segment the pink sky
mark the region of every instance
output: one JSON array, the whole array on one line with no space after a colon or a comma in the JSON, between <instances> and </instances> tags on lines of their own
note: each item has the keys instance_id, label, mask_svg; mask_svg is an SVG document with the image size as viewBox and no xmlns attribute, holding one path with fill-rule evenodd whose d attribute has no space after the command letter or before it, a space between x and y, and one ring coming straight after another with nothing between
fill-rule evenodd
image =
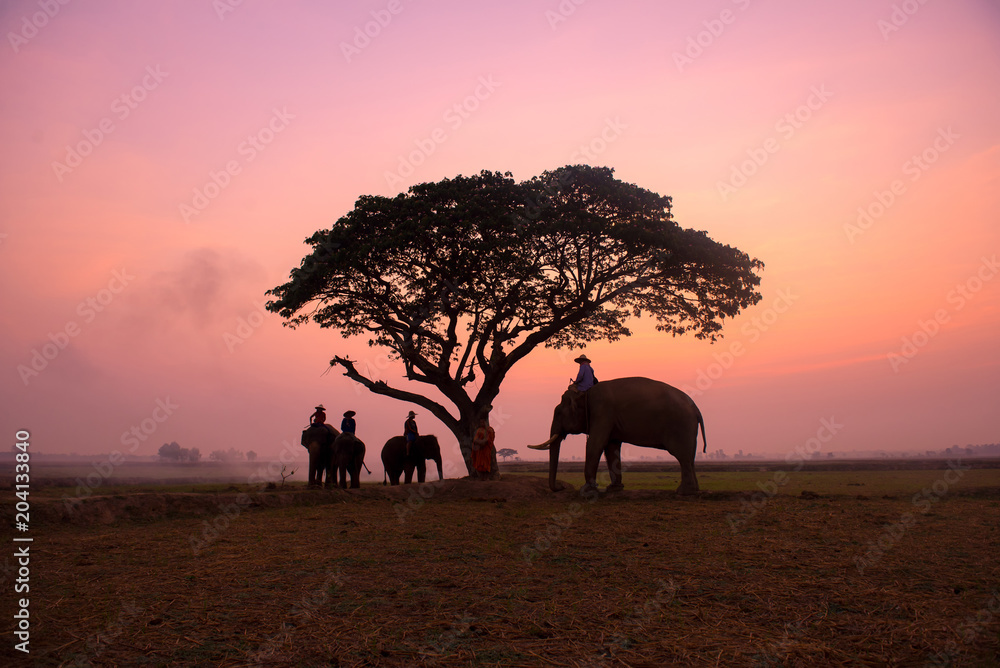
<instances>
[{"instance_id":1,"label":"pink sky","mask_svg":"<svg viewBox=\"0 0 1000 668\"><path fill-rule=\"evenodd\" d=\"M613 167L621 179L673 197L676 219L764 261L761 303L727 324L721 344L661 336L639 321L630 340L587 347L600 379L643 374L691 391L705 416L710 450L786 454L815 436L824 418L842 425L824 450L919 450L1000 441L1000 283L996 261L1000 248L1000 10L987 0L925 3L861 2L814 4L783 2L524 2L243 2L221 16L210 0L188 0L163 5L71 2L49 18L36 2L17 0L2 5L0 215L2 434L29 428L36 451L97 454L123 449L122 434L145 421L156 428L131 453L152 455L164 441L208 451L231 447L273 456L296 438L317 401L334 416L353 408L377 475L381 445L400 430L409 405L368 394L325 366L334 353L361 360L390 383L402 383L402 371L364 344L312 326L293 331L258 310L266 290L283 282L308 249L302 239L346 213L361 194L392 195L416 183L489 169L512 172L518 180L577 161ZM568 351L535 352L506 380L494 417L499 446L519 449L547 438L552 407L576 368ZM442 436L447 458L457 460L453 436L423 410L420 430ZM375 15L385 23L368 43L345 55L345 48ZM50 361L34 376L21 371L52 341ZM583 437L570 437L563 458L583 455ZM654 456L657 451L631 448L625 454Z\"/></svg>"}]
</instances>

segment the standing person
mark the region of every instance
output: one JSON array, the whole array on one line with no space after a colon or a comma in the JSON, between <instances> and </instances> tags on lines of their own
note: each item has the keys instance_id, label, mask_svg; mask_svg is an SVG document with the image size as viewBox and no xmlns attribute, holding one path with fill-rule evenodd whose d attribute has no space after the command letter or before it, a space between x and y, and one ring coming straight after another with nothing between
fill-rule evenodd
<instances>
[{"instance_id":1,"label":"standing person","mask_svg":"<svg viewBox=\"0 0 1000 668\"><path fill-rule=\"evenodd\" d=\"M484 417L479 420L478 426L473 438L473 466L478 474L479 480L487 480L492 470L492 454L495 448L495 432L493 428L488 425L487 419Z\"/></svg>"},{"instance_id":2,"label":"standing person","mask_svg":"<svg viewBox=\"0 0 1000 668\"><path fill-rule=\"evenodd\" d=\"M348 410L343 414L343 418L341 426L341 431L344 433L356 434L356 421L352 418L357 413L352 410Z\"/></svg>"},{"instance_id":3,"label":"standing person","mask_svg":"<svg viewBox=\"0 0 1000 668\"><path fill-rule=\"evenodd\" d=\"M580 365L578 374L575 380L576 388L579 392L584 392L590 389L597 382L589 360L584 353L573 361Z\"/></svg>"},{"instance_id":4,"label":"standing person","mask_svg":"<svg viewBox=\"0 0 1000 668\"><path fill-rule=\"evenodd\" d=\"M310 417L310 425L325 425L326 421L326 415L324 406L320 404L315 407L315 411Z\"/></svg>"},{"instance_id":5,"label":"standing person","mask_svg":"<svg viewBox=\"0 0 1000 668\"><path fill-rule=\"evenodd\" d=\"M408 416L404 424L404 435L406 443L406 456L409 456L411 445L416 439L418 435L418 431L416 423L414 419L416 414L412 410L408 412Z\"/></svg>"}]
</instances>

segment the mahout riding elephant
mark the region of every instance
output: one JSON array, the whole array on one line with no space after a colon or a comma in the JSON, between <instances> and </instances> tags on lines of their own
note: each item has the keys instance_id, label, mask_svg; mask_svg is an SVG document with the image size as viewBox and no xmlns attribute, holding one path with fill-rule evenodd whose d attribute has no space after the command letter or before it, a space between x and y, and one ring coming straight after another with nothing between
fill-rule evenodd
<instances>
[{"instance_id":1,"label":"mahout riding elephant","mask_svg":"<svg viewBox=\"0 0 1000 668\"><path fill-rule=\"evenodd\" d=\"M667 451L677 459L681 468L681 482L677 490L678 494L692 494L699 490L694 468L698 430L700 425L704 447L707 451L704 422L700 411L692 399L682 391L663 382L641 377L631 377L598 382L586 392L580 393L572 386L563 394L561 402L555 409L548 442L527 447L535 449L550 449L549 486L555 492L563 488L556 480L560 445L566 434L587 433L584 492L596 489L596 476L601 454L605 456L611 479L608 491L623 490L621 464L621 446L623 442Z\"/></svg>"},{"instance_id":2,"label":"mahout riding elephant","mask_svg":"<svg viewBox=\"0 0 1000 668\"><path fill-rule=\"evenodd\" d=\"M405 474L405 483L410 485L415 468L417 472L417 481L421 483L425 482L426 470L426 460L433 460L437 466L439 479L443 480L443 468L439 443L434 435L425 435L417 437L410 447L410 455L406 456L406 442L404 436L396 436L389 439L384 446L381 455L385 471L383 485L387 476L391 485L399 485L400 474Z\"/></svg>"},{"instance_id":3,"label":"mahout riding elephant","mask_svg":"<svg viewBox=\"0 0 1000 668\"><path fill-rule=\"evenodd\" d=\"M339 474L339 487L346 489L347 485L346 478L349 473L351 482L350 488L360 488L360 472L364 462L366 447L364 443L352 433L345 432L337 436L333 444L333 466Z\"/></svg>"},{"instance_id":4,"label":"mahout riding elephant","mask_svg":"<svg viewBox=\"0 0 1000 668\"><path fill-rule=\"evenodd\" d=\"M327 424L313 424L302 432L301 444L306 447L309 453L308 480L308 486L321 486L324 472L326 476L325 481L327 487L332 487L335 483L335 473L333 463L333 449L334 441L340 434L335 428Z\"/></svg>"}]
</instances>

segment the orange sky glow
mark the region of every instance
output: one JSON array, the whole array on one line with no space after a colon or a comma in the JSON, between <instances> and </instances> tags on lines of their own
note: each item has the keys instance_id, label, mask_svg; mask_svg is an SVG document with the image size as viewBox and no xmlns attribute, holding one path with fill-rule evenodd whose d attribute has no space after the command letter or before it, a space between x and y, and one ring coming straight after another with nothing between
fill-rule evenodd
<instances>
[{"instance_id":1,"label":"orange sky glow","mask_svg":"<svg viewBox=\"0 0 1000 668\"><path fill-rule=\"evenodd\" d=\"M761 303L728 322L718 343L659 335L648 320L635 322L631 338L586 347L599 378L647 375L689 391L704 413L710 450L784 455L811 438L827 419L840 425L824 451L917 451L1000 441L1000 7L989 1L810 3L718 0L708 3L570 1L482 3L385 0L352 3L292 2L53 3L48 15L37 2L16 0L0 6L2 101L0 105L0 280L2 432L13 445L16 430L29 429L38 452L152 454L169 440L207 452L234 447L273 457L296 439L317 401L334 417L353 408L376 475L382 443L399 432L410 405L370 394L326 366L333 355L348 355L375 376L420 392L381 351L314 326L291 330L260 306L308 251L302 240L348 212L361 194L393 195L417 183L488 170L510 171L518 181L574 162L613 167L617 178L672 197L676 221L763 260ZM493 411L498 447L515 448L523 458L543 457L524 448L547 438L552 409L576 368L573 351L538 350L510 373ZM420 431L440 435L448 461L459 461L454 436L418 406ZM583 437L569 437L562 457L583 456ZM658 451L626 447L625 457L656 456ZM124 436L146 421L137 444Z\"/></svg>"}]
</instances>

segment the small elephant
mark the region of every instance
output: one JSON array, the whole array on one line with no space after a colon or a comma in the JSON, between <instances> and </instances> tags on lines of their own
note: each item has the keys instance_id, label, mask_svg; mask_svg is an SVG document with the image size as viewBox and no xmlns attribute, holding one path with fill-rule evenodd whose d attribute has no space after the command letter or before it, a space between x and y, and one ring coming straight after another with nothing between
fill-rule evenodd
<instances>
[{"instance_id":1,"label":"small elephant","mask_svg":"<svg viewBox=\"0 0 1000 668\"><path fill-rule=\"evenodd\" d=\"M334 441L341 434L330 425L322 424L315 424L302 431L301 443L309 452L308 479L308 486L320 486L323 482L323 475L326 474L326 487L334 486L333 447Z\"/></svg>"},{"instance_id":2,"label":"small elephant","mask_svg":"<svg viewBox=\"0 0 1000 668\"><path fill-rule=\"evenodd\" d=\"M360 472L364 464L366 445L352 433L345 432L338 435L333 444L333 466L339 474L339 487L346 489L347 485L346 479L348 474L350 475L350 488L355 489L360 487Z\"/></svg>"},{"instance_id":3,"label":"small elephant","mask_svg":"<svg viewBox=\"0 0 1000 668\"><path fill-rule=\"evenodd\" d=\"M436 463L439 476L439 480L443 480L443 468L439 443L434 435L428 435L417 437L410 447L410 455L406 456L406 442L404 436L396 436L389 439L384 446L381 455L385 471L383 484L386 484L386 476L391 485L398 485L401 474L405 474L405 484L411 484L414 469L416 469L419 484L425 482L426 470L426 460L432 460Z\"/></svg>"}]
</instances>

